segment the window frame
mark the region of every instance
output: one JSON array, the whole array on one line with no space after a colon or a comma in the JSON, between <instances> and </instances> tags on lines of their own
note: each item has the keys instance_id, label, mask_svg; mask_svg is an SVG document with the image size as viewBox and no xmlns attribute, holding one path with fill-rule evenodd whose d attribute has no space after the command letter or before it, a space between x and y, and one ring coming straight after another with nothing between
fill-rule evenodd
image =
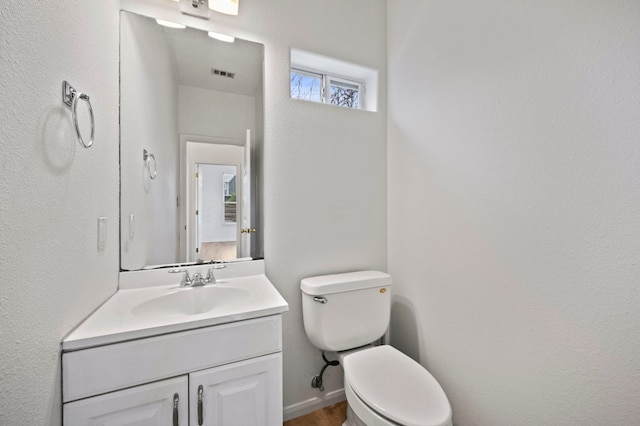
<instances>
[{"instance_id":1,"label":"window frame","mask_svg":"<svg viewBox=\"0 0 640 426\"><path fill-rule=\"evenodd\" d=\"M290 68L289 81L291 82L291 73L306 75L313 77L320 77L321 82L320 95L320 102L294 97L292 96L291 87L291 83L289 85L291 99L295 99L303 101L319 103L355 110L365 110L365 98L366 86L364 81L318 70L307 68L303 68L296 66L291 66ZM344 84L357 86L358 94L358 107L352 107L331 103L330 98L331 81Z\"/></svg>"}]
</instances>

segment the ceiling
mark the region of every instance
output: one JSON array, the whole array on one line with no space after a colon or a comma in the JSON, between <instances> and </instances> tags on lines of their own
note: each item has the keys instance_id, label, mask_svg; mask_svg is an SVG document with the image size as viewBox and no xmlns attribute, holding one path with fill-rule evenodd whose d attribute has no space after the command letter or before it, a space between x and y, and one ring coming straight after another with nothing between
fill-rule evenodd
<instances>
[{"instance_id":1,"label":"ceiling","mask_svg":"<svg viewBox=\"0 0 640 426\"><path fill-rule=\"evenodd\" d=\"M238 39L231 43L223 42L209 37L207 32L190 28L182 29L163 28L169 47L172 51L178 76L179 84L207 89L250 96L255 96L262 83L263 59L263 45ZM233 78L212 74L212 68L236 74Z\"/></svg>"}]
</instances>

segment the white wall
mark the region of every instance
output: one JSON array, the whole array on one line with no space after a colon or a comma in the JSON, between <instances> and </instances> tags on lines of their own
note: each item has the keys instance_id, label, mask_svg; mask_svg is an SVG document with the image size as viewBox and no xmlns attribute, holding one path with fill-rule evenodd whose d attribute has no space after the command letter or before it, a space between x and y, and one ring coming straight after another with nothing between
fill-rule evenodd
<instances>
[{"instance_id":1,"label":"white wall","mask_svg":"<svg viewBox=\"0 0 640 426\"><path fill-rule=\"evenodd\" d=\"M116 290L118 269L118 2L72 2L61 0L31 8L7 2L0 10L0 68L5 98L0 104L1 223L0 258L4 287L0 296L0 391L0 424L60 424L59 342L65 334ZM311 376L317 374L322 364L318 353L307 340L302 327L299 280L311 275L367 268L386 269L386 193L385 2L381 0L324 1L306 0L242 1L239 17L215 15L208 26L265 45L264 198L265 257L268 275L288 301L291 309L284 317L285 405L290 406L321 395L310 387ZM289 100L288 58L290 45L381 70L380 99L376 113L349 110ZM68 111L61 106L60 87L63 78L89 93L97 117L96 144L91 150L83 150L74 139ZM162 10L166 18L174 16L175 3L164 0L122 0L120 4ZM107 249L103 252L96 252L97 216L108 217ZM326 379L327 392L342 387L341 376L334 368ZM205 22L190 17L195 27Z\"/></svg>"},{"instance_id":2,"label":"white wall","mask_svg":"<svg viewBox=\"0 0 640 426\"><path fill-rule=\"evenodd\" d=\"M638 425L640 385L640 299L638 249L640 245L640 102L640 2L630 0L542 2L470 1L456 2L395 0L388 2L389 102L389 269L394 278L393 343L415 356L437 377L451 400L455 425Z\"/></svg>"},{"instance_id":3,"label":"white wall","mask_svg":"<svg viewBox=\"0 0 640 426\"><path fill-rule=\"evenodd\" d=\"M34 7L25 7L21 2L3 2L0 8L0 71L3 96L0 105L0 265L1 274L0 309L0 425L55 425L61 423L59 344L63 337L117 289L118 269L118 5L116 1L82 2L61 0L54 2L40 2ZM71 114L61 101L61 80L67 80L78 89L89 94L96 118L95 143L91 149L83 149L75 138ZM105 251L97 251L97 216L107 216L107 243ZM84 116L80 121L86 139L88 135L85 105L77 107Z\"/></svg>"},{"instance_id":4,"label":"white wall","mask_svg":"<svg viewBox=\"0 0 640 426\"><path fill-rule=\"evenodd\" d=\"M124 215L121 230L121 240L123 244L122 268L127 269L137 269L146 265L173 263L178 257L179 240L178 227L178 210L176 202L179 174L178 97L178 82L172 53L165 39L164 29L154 21L131 14L122 14L121 82L122 88L120 104L122 118L120 123L122 140L121 161L122 211ZM153 181L148 174L154 170L153 159L147 168L143 160L143 148L155 156L157 175ZM129 238L129 214L135 214L134 237Z\"/></svg>"},{"instance_id":5,"label":"white wall","mask_svg":"<svg viewBox=\"0 0 640 426\"><path fill-rule=\"evenodd\" d=\"M264 252L267 274L290 305L290 310L284 317L284 406L291 411L297 404L315 403L323 394L310 387L311 379L324 364L318 351L309 343L303 328L299 285L302 278L322 274L367 269L386 270L386 41L384 28L386 24L386 2L378 0L327 1L298 0L271 2L246 2L240 7L247 20L243 24L247 36L265 43L265 93L264 200ZM288 59L291 46L380 70L378 112L357 111L289 99ZM330 367L325 374L325 394L342 387L342 370Z\"/></svg>"},{"instance_id":6,"label":"white wall","mask_svg":"<svg viewBox=\"0 0 640 426\"><path fill-rule=\"evenodd\" d=\"M180 85L178 97L179 101L179 133L186 134L238 139L244 142L246 129L255 130L255 97L221 92L188 86Z\"/></svg>"}]
</instances>

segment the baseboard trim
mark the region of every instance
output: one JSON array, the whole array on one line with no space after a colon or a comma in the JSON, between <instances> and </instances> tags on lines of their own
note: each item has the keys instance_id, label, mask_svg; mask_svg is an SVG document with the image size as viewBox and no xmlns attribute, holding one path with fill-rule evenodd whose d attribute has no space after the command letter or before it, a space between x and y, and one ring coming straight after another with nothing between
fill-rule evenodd
<instances>
[{"instance_id":1,"label":"baseboard trim","mask_svg":"<svg viewBox=\"0 0 640 426\"><path fill-rule=\"evenodd\" d=\"M346 398L343 387L334 391L328 392L320 397L316 397L294 404L284 407L283 416L283 420L286 421L305 415L328 406L345 400Z\"/></svg>"}]
</instances>

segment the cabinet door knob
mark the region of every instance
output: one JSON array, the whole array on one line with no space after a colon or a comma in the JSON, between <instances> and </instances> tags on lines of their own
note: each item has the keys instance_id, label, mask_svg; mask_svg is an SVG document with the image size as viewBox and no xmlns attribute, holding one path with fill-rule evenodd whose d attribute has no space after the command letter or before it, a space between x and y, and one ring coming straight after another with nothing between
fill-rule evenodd
<instances>
[{"instance_id":1,"label":"cabinet door knob","mask_svg":"<svg viewBox=\"0 0 640 426\"><path fill-rule=\"evenodd\" d=\"M179 394L175 392L173 402L173 426L179 426L179 415L178 411L179 399Z\"/></svg>"},{"instance_id":2,"label":"cabinet door knob","mask_svg":"<svg viewBox=\"0 0 640 426\"><path fill-rule=\"evenodd\" d=\"M203 424L203 387L201 384L198 388L198 409L197 407L198 413L198 425L202 426Z\"/></svg>"}]
</instances>

